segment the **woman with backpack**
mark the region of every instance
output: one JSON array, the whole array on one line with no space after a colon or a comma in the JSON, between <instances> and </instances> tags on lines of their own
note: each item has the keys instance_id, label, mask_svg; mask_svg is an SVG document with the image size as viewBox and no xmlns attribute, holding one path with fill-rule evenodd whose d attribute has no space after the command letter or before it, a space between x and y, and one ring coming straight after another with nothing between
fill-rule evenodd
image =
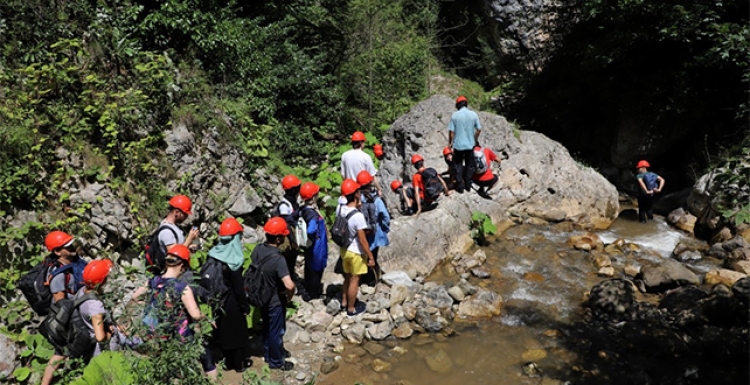
<instances>
[{"instance_id":1,"label":"woman with backpack","mask_svg":"<svg viewBox=\"0 0 750 385\"><path fill-rule=\"evenodd\" d=\"M636 175L639 186L638 206L639 210L639 219L641 223L646 223L646 218L653 221L653 205L655 198L655 194L662 191L665 181L661 176L647 170L650 166L649 162L645 160L640 160L637 164L637 175Z\"/></svg>"},{"instance_id":2,"label":"woman with backpack","mask_svg":"<svg viewBox=\"0 0 750 385\"><path fill-rule=\"evenodd\" d=\"M148 327L151 334L162 334L161 338L179 338L183 340L193 337L194 333L190 327L191 323L207 318L201 313L191 287L179 279L182 274L190 268L190 251L186 245L176 244L169 249L165 260L166 270L162 275L153 277L144 286L137 288L133 295L133 300L136 301L146 293L150 293L150 298L146 308L146 313L143 318L143 323ZM200 361L206 376L213 379L217 377L218 373L209 349L205 345L200 357ZM158 319L167 316L168 320ZM163 323L170 323L164 328Z\"/></svg>"},{"instance_id":3,"label":"woman with backpack","mask_svg":"<svg viewBox=\"0 0 750 385\"><path fill-rule=\"evenodd\" d=\"M300 195L303 200L303 204L300 209L301 218L305 221L306 225L307 244L300 246L305 246L304 281L305 291L302 296L302 299L307 302L313 299L320 298L322 294L322 284L321 284L323 272L327 265L328 251L328 232L324 220L317 207L317 202L318 194L320 189L318 185L312 182L305 182L301 188Z\"/></svg>"},{"instance_id":4,"label":"woman with backpack","mask_svg":"<svg viewBox=\"0 0 750 385\"><path fill-rule=\"evenodd\" d=\"M365 215L370 230L366 232L366 237L371 251L374 258L375 264L361 279L360 283L375 286L379 280L381 275L380 266L378 263L378 254L380 246L388 246L390 243L388 236L390 229L390 215L382 199L378 196L377 192L372 183L374 178L365 169L357 175L357 183L361 185L361 197L362 203L361 210Z\"/></svg>"},{"instance_id":5,"label":"woman with backpack","mask_svg":"<svg viewBox=\"0 0 750 385\"><path fill-rule=\"evenodd\" d=\"M96 260L89 263L83 271L82 276L84 286L73 297L74 302L73 313L71 317L69 327L74 329L67 331L73 336L71 342L63 349L65 354L58 354L58 348L51 358L45 370L42 380L42 385L49 385L56 369L67 357L88 359L101 353L101 344L105 343L111 336L111 322L109 318L109 314L101 301L97 296L103 294L102 290L113 265L110 260Z\"/></svg>"},{"instance_id":6,"label":"woman with backpack","mask_svg":"<svg viewBox=\"0 0 750 385\"><path fill-rule=\"evenodd\" d=\"M243 226L234 218L227 218L222 223L219 230L219 239L218 244L209 250L207 263L203 266L216 263L218 268L212 275L206 272L215 269L201 269L201 283L203 287L210 286L217 289L212 291L219 292L217 300L211 303L216 326L213 332L213 342L221 349L227 369L242 372L252 365L245 355L249 336L246 317L250 309L244 290L242 271L244 260L243 247L241 238L244 230ZM202 281L208 279L215 281L207 285Z\"/></svg>"}]
</instances>

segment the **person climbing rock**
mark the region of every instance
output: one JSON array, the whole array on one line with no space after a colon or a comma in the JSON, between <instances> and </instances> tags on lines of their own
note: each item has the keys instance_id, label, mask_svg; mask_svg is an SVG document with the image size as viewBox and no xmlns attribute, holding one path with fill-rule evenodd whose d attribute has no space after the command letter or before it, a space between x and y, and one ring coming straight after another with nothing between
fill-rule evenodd
<instances>
[{"instance_id":1,"label":"person climbing rock","mask_svg":"<svg viewBox=\"0 0 750 385\"><path fill-rule=\"evenodd\" d=\"M473 176L475 168L473 152L473 148L478 145L478 141L481 131L481 125L478 116L475 112L468 109L468 99L464 96L459 96L456 100L456 111L452 114L448 128L449 130L449 142L448 146L453 150L453 161L462 166L462 175L457 175L456 183L457 181L456 192L461 193L467 190L471 189Z\"/></svg>"},{"instance_id":2,"label":"person climbing rock","mask_svg":"<svg viewBox=\"0 0 750 385\"><path fill-rule=\"evenodd\" d=\"M415 212L416 208L416 204L414 192L414 188L410 185L404 185L400 180L393 180L390 185L392 191L399 196L401 213L403 215L411 215Z\"/></svg>"},{"instance_id":3,"label":"person climbing rock","mask_svg":"<svg viewBox=\"0 0 750 385\"><path fill-rule=\"evenodd\" d=\"M349 179L356 180L357 176L361 171L365 170L373 176L373 183L377 191L379 196L382 196L382 190L375 175L377 174L377 170L374 166L372 159L368 154L363 151L364 143L366 139L364 134L357 130L351 137L352 148L342 154L341 161L341 174L343 179ZM345 204L342 199L340 203Z\"/></svg>"},{"instance_id":4,"label":"person climbing rock","mask_svg":"<svg viewBox=\"0 0 750 385\"><path fill-rule=\"evenodd\" d=\"M412 181L415 191L414 195L419 199L415 199L416 205L415 215L419 215L424 207L431 208L439 196L444 193L447 197L451 194L446 184L434 168L428 168L424 166L424 160L422 156L418 154L414 154L411 158L411 162L417 171L412 177Z\"/></svg>"},{"instance_id":5,"label":"person climbing rock","mask_svg":"<svg viewBox=\"0 0 750 385\"><path fill-rule=\"evenodd\" d=\"M490 148L477 146L473 149L475 160L476 168L472 178L474 183L479 187L477 191L480 196L486 199L491 199L488 193L498 183L499 177L492 172L492 162L501 163L500 159Z\"/></svg>"},{"instance_id":6,"label":"person climbing rock","mask_svg":"<svg viewBox=\"0 0 750 385\"><path fill-rule=\"evenodd\" d=\"M357 183L360 184L360 192L362 204L360 209L365 216L369 229L366 233L367 240L376 265L369 269L367 273L361 278L360 282L374 287L377 283L381 275L380 267L378 263L378 255L380 247L389 245L390 243L388 236L390 229L390 215L383 201L378 195L372 183L373 178L368 172L363 170L357 177Z\"/></svg>"},{"instance_id":7,"label":"person climbing rock","mask_svg":"<svg viewBox=\"0 0 750 385\"><path fill-rule=\"evenodd\" d=\"M647 218L653 221L653 204L655 199L655 195L661 192L665 183L664 178L648 170L650 166L649 162L645 160L641 160L636 164L637 172L636 176L640 188L639 190L638 203L639 219L641 223L645 223Z\"/></svg>"},{"instance_id":8,"label":"person climbing rock","mask_svg":"<svg viewBox=\"0 0 750 385\"><path fill-rule=\"evenodd\" d=\"M446 182L448 189L452 191L456 190L457 186L457 179L459 175L463 176L463 167L457 164L453 159L453 150L449 147L445 146L442 151L443 157L447 167L448 167L446 171L440 173L441 178Z\"/></svg>"}]
</instances>

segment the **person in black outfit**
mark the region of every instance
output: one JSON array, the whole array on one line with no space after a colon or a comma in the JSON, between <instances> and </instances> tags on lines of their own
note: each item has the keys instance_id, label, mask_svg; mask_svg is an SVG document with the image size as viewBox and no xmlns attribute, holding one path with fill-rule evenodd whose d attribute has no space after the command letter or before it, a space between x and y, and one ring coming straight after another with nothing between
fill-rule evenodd
<instances>
[{"instance_id":1,"label":"person in black outfit","mask_svg":"<svg viewBox=\"0 0 750 385\"><path fill-rule=\"evenodd\" d=\"M221 349L227 369L242 372L252 364L246 358L246 350L249 339L246 316L249 312L249 305L244 290L242 270L244 260L241 239L244 228L235 218L228 218L222 222L219 232L219 243L208 252L209 258L215 259L221 263L222 279L228 290L219 301L213 303L212 309L216 324L216 328L213 333L214 344Z\"/></svg>"}]
</instances>

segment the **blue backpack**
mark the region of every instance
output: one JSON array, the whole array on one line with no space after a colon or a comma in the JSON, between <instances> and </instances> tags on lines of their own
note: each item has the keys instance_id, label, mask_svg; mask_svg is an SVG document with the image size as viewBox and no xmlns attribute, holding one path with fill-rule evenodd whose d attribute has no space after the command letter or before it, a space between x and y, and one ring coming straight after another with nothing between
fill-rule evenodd
<instances>
[{"instance_id":1,"label":"blue backpack","mask_svg":"<svg viewBox=\"0 0 750 385\"><path fill-rule=\"evenodd\" d=\"M643 177L643 180L645 185L648 190L652 190L658 188L658 175L652 172L646 172Z\"/></svg>"},{"instance_id":2,"label":"blue backpack","mask_svg":"<svg viewBox=\"0 0 750 385\"><path fill-rule=\"evenodd\" d=\"M313 271L323 271L327 265L328 253L328 244L327 233L324 219L320 216L316 214L315 218L311 219L307 228L308 238L313 240L313 245L312 254L313 258L311 267Z\"/></svg>"}]
</instances>

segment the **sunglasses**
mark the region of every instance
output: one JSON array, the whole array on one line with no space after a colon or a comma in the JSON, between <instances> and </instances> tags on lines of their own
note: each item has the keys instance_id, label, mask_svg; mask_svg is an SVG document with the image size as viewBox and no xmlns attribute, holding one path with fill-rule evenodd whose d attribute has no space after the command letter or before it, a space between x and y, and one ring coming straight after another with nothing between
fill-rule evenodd
<instances>
[{"instance_id":1,"label":"sunglasses","mask_svg":"<svg viewBox=\"0 0 750 385\"><path fill-rule=\"evenodd\" d=\"M73 252L77 251L77 247L75 245L71 244L71 245L63 247L63 249L67 250L68 251Z\"/></svg>"}]
</instances>

